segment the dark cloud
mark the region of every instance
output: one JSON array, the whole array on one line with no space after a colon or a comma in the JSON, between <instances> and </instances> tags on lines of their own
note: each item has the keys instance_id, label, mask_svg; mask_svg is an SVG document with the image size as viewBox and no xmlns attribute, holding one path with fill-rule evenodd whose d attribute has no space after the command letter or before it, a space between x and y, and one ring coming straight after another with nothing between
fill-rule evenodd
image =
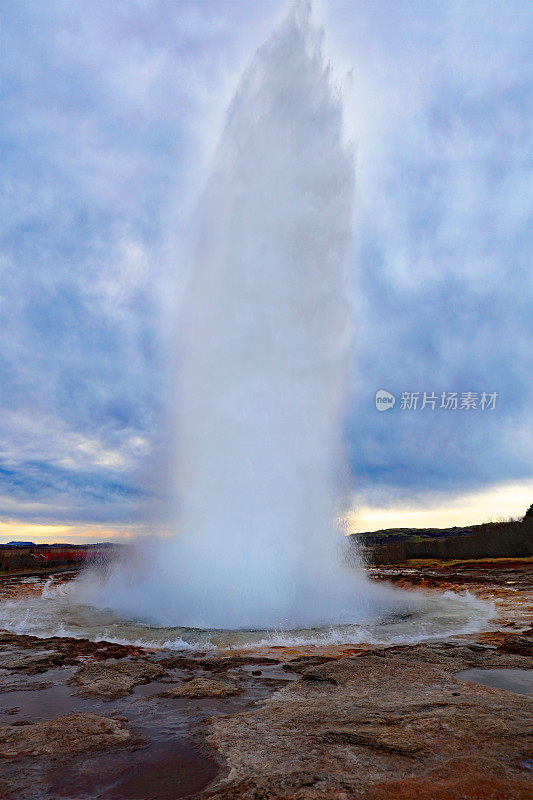
<instances>
[{"instance_id":1,"label":"dark cloud","mask_svg":"<svg viewBox=\"0 0 533 800\"><path fill-rule=\"evenodd\" d=\"M165 444L165 410L168 403L167 354L186 268L179 245L239 70L278 17L284 3L78 2L3 3L0 232L0 447L0 518L128 522L144 518L156 507L165 482L157 455ZM334 62L354 70L347 96L347 124L358 135L357 246L351 263L356 347L346 436L356 495L363 502L390 503L438 491L450 494L532 476L532 331L530 130L526 109L531 97L527 7L521 3L424 4L327 3L323 10ZM392 391L498 391L496 411L375 411L374 394L380 387Z\"/></svg>"}]
</instances>

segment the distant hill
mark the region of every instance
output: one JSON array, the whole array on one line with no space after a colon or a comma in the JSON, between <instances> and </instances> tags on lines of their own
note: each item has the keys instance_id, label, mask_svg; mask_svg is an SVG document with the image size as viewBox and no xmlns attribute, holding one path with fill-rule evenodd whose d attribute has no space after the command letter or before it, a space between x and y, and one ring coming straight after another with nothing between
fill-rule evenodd
<instances>
[{"instance_id":1,"label":"distant hill","mask_svg":"<svg viewBox=\"0 0 533 800\"><path fill-rule=\"evenodd\" d=\"M533 556L533 515L526 516L522 522L510 522L488 523L464 527L411 529L407 528L390 529L354 534L348 537L359 545L366 560L376 564L400 563L410 559L446 559L524 557Z\"/></svg>"},{"instance_id":2,"label":"distant hill","mask_svg":"<svg viewBox=\"0 0 533 800\"><path fill-rule=\"evenodd\" d=\"M14 546L29 547L36 546L35 543L31 542L13 541L6 543L6 546Z\"/></svg>"}]
</instances>

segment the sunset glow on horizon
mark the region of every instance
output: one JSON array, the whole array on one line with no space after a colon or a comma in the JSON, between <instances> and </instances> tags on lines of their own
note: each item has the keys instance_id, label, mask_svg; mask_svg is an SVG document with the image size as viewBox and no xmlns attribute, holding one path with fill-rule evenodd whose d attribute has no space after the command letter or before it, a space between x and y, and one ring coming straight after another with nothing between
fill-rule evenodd
<instances>
[{"instance_id":1,"label":"sunset glow on horizon","mask_svg":"<svg viewBox=\"0 0 533 800\"><path fill-rule=\"evenodd\" d=\"M348 533L367 532L395 528L443 528L472 525L521 518L533 501L533 482L520 484L503 485L475 493L466 493L453 498L423 499L417 506L413 503L386 508L377 506L362 505L349 512L345 518ZM66 543L78 544L101 542L128 542L149 533L164 537L172 535L168 530L155 528L150 530L139 524L116 526L101 524L73 523L63 524L59 522L54 524L3 520L0 524L0 545L12 541L29 541L39 544Z\"/></svg>"},{"instance_id":2,"label":"sunset glow on horizon","mask_svg":"<svg viewBox=\"0 0 533 800\"><path fill-rule=\"evenodd\" d=\"M533 501L533 482L516 485L504 485L484 491L455 496L452 500L442 498L434 503L422 502L417 506L412 503L389 508L362 506L351 512L347 517L349 532L368 532L393 528L443 528L473 525L489 522L499 522L523 517L526 511Z\"/></svg>"}]
</instances>

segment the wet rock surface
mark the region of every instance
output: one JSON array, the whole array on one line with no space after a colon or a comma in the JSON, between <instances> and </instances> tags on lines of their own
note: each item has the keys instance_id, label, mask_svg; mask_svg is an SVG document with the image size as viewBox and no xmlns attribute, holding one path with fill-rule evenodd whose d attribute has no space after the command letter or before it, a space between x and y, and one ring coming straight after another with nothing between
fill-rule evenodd
<instances>
[{"instance_id":1,"label":"wet rock surface","mask_svg":"<svg viewBox=\"0 0 533 800\"><path fill-rule=\"evenodd\" d=\"M144 655L145 651L138 647L104 642L92 642L86 639L54 637L45 638L0 631L0 687L2 691L38 690L49 687L46 673L54 669L80 664L87 660L100 662L110 659L124 659ZM44 680L36 681L29 676L44 676Z\"/></svg>"},{"instance_id":2,"label":"wet rock surface","mask_svg":"<svg viewBox=\"0 0 533 800\"><path fill-rule=\"evenodd\" d=\"M304 673L307 670L312 667L321 665L336 660L331 656L298 656L298 657L290 659L287 663L283 665L283 669L288 672Z\"/></svg>"},{"instance_id":3,"label":"wet rock surface","mask_svg":"<svg viewBox=\"0 0 533 800\"><path fill-rule=\"evenodd\" d=\"M519 634L508 634L504 636L502 640L498 645L498 649L505 652L518 654L529 657L533 657L533 627Z\"/></svg>"},{"instance_id":4,"label":"wet rock surface","mask_svg":"<svg viewBox=\"0 0 533 800\"><path fill-rule=\"evenodd\" d=\"M117 659L133 656L139 656L144 654L144 649L133 645L116 644L104 641L96 642L81 638L61 637L56 636L44 638L30 635L13 633L5 631L0 631L0 654L13 651L18 652L28 650L32 651L36 649L44 651L52 651L73 663L83 657L88 656L96 660Z\"/></svg>"},{"instance_id":5,"label":"wet rock surface","mask_svg":"<svg viewBox=\"0 0 533 800\"><path fill-rule=\"evenodd\" d=\"M174 698L204 698L208 697L215 698L222 698L227 697L241 693L242 689L234 683L229 683L216 680L207 679L202 677L197 677L183 683L178 686L160 694L161 697Z\"/></svg>"},{"instance_id":6,"label":"wet rock surface","mask_svg":"<svg viewBox=\"0 0 533 800\"><path fill-rule=\"evenodd\" d=\"M175 668L192 670L196 671L200 669L210 672L224 673L231 669L239 669L251 665L270 665L279 663L279 659L265 656L258 653L256 656L252 655L232 655L221 657L211 655L206 658L204 654L196 656L198 657L173 656L161 659L158 663L169 669Z\"/></svg>"},{"instance_id":7,"label":"wet rock surface","mask_svg":"<svg viewBox=\"0 0 533 800\"><path fill-rule=\"evenodd\" d=\"M0 774L1 800L104 800L176 800L190 796L196 799L305 800L520 800L528 795L533 758L526 728L531 724L530 698L458 677L460 670L530 670L533 631L530 627L531 570L488 569L417 570L410 566L403 571L395 566L396 583L456 590L469 583L469 590L498 603L499 628L453 641L383 648L370 645L306 648L273 646L261 651L178 653L64 637L41 638L0 631ZM14 581L9 584L9 597L17 596Z\"/></svg>"},{"instance_id":8,"label":"wet rock surface","mask_svg":"<svg viewBox=\"0 0 533 800\"><path fill-rule=\"evenodd\" d=\"M0 759L43 756L62 756L76 753L107 749L126 744L131 738L131 734L118 720L92 714L73 714L59 717L48 721L22 724L18 723L0 727Z\"/></svg>"},{"instance_id":9,"label":"wet rock surface","mask_svg":"<svg viewBox=\"0 0 533 800\"><path fill-rule=\"evenodd\" d=\"M79 694L109 699L120 697L130 694L135 686L152 682L161 677L167 675L166 669L156 664L145 661L123 661L119 662L97 663L86 664L80 667L71 678L69 683L77 686Z\"/></svg>"},{"instance_id":10,"label":"wet rock surface","mask_svg":"<svg viewBox=\"0 0 533 800\"><path fill-rule=\"evenodd\" d=\"M196 653L191 657L165 651L64 637L43 638L0 631L0 711L1 745L5 756L0 763L0 800L56 800L60 798L122 800L142 799L171 800L195 795L215 779L223 761L205 742L203 722L215 714L236 713L252 707L257 700L265 698L286 681L252 677L250 670L278 665L277 659L254 654ZM188 687L182 695L171 698L160 696L180 686ZM10 581L9 598L17 596Z\"/></svg>"},{"instance_id":11,"label":"wet rock surface","mask_svg":"<svg viewBox=\"0 0 533 800\"><path fill-rule=\"evenodd\" d=\"M38 653L26 655L4 656L0 661L2 668L15 672L22 672L31 675L39 674L47 671L55 667L75 663L77 661L68 658L63 654L52 650L42 653Z\"/></svg>"},{"instance_id":12,"label":"wet rock surface","mask_svg":"<svg viewBox=\"0 0 533 800\"><path fill-rule=\"evenodd\" d=\"M387 648L310 667L300 679L277 692L260 706L243 714L212 719L208 726L208 740L226 757L230 771L225 778L203 796L215 799L275 797L280 798L422 797L471 798L527 798L530 788L528 771L519 765L532 755L532 741L527 732L533 722L531 703L526 697L458 680L454 675L459 669L477 666L523 668L531 664L525 657L474 647L441 643L406 647ZM491 763L491 772L486 772L487 763Z\"/></svg>"},{"instance_id":13,"label":"wet rock surface","mask_svg":"<svg viewBox=\"0 0 533 800\"><path fill-rule=\"evenodd\" d=\"M460 586L468 585L505 587L511 585L513 589L530 590L533 576L533 559L503 559L496 559L455 561L450 563L436 561L432 562L419 562L370 568L370 573L374 579L392 581L400 585L430 587L442 589L444 583Z\"/></svg>"}]
</instances>

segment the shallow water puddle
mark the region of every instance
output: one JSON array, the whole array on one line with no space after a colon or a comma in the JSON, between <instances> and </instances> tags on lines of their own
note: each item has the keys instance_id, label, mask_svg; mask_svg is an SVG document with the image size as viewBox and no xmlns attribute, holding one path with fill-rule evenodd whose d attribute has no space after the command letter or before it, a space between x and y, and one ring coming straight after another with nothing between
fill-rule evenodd
<instances>
[{"instance_id":1,"label":"shallow water puddle","mask_svg":"<svg viewBox=\"0 0 533 800\"><path fill-rule=\"evenodd\" d=\"M529 696L533 696L533 670L505 668L507 669L474 669L463 670L455 674L458 679L480 684L491 687Z\"/></svg>"},{"instance_id":2,"label":"shallow water puddle","mask_svg":"<svg viewBox=\"0 0 533 800\"><path fill-rule=\"evenodd\" d=\"M92 758L85 758L78 762L55 769L48 774L48 787L53 797L73 797L100 800L176 800L198 792L207 786L215 777L218 769L214 761L204 756L184 739L177 741L153 744L144 749L111 753Z\"/></svg>"},{"instance_id":3,"label":"shallow water puddle","mask_svg":"<svg viewBox=\"0 0 533 800\"><path fill-rule=\"evenodd\" d=\"M251 665L243 665L241 669L248 674L254 677L273 680L280 682L289 682L297 680L300 676L296 673L285 671L282 666L278 664L271 665L258 664L260 665L249 664Z\"/></svg>"}]
</instances>

